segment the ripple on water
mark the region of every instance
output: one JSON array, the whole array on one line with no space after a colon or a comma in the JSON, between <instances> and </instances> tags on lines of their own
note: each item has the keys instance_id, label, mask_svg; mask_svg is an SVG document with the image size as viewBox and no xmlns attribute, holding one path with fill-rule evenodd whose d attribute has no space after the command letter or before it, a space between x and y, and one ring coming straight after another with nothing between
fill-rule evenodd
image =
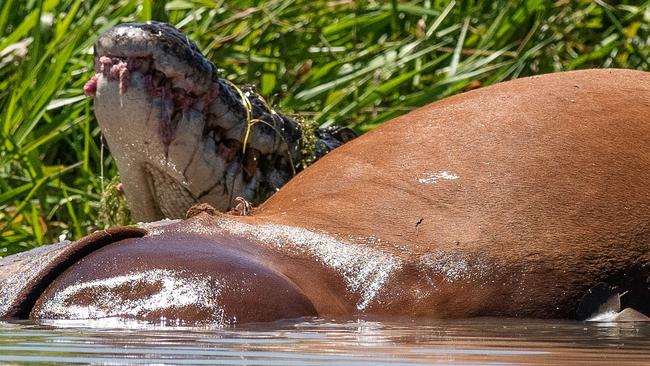
<instances>
[{"instance_id":1,"label":"ripple on water","mask_svg":"<svg viewBox=\"0 0 650 366\"><path fill-rule=\"evenodd\" d=\"M314 320L228 328L190 328L147 326L129 328L93 327L87 325L59 322L55 328L50 321L44 324L22 323L18 324L0 323L0 362L21 362L131 364L211 364L217 362L225 364L266 365L340 365L451 364L474 365L497 364L599 364L636 365L646 363L650 356L650 324L613 324L501 319L474 319L466 320L427 322L378 322L358 320L346 321Z\"/></svg>"}]
</instances>

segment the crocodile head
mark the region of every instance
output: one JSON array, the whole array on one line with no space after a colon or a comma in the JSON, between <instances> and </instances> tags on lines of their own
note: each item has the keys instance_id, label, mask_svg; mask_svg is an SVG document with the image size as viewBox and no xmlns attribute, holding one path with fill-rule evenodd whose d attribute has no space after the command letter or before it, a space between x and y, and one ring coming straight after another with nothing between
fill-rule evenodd
<instances>
[{"instance_id":1,"label":"crocodile head","mask_svg":"<svg viewBox=\"0 0 650 366\"><path fill-rule=\"evenodd\" d=\"M133 219L140 221L151 221L165 217L176 218L184 216L187 209L197 202L206 202L222 211L230 209L235 198L240 197L253 203L261 202L291 178L299 168L301 129L293 120L275 111L252 88L240 88L218 77L215 66L202 55L197 46L177 29L167 24L153 22L144 24L129 23L116 26L101 35L95 45L95 74L84 88L84 92L95 97L94 108L97 119L118 167Z\"/></svg>"}]
</instances>

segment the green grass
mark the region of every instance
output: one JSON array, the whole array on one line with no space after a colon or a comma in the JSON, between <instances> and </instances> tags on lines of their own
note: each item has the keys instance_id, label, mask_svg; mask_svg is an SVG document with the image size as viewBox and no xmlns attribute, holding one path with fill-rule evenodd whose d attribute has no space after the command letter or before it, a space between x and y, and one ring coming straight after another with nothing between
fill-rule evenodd
<instances>
[{"instance_id":1,"label":"green grass","mask_svg":"<svg viewBox=\"0 0 650 366\"><path fill-rule=\"evenodd\" d=\"M65 238L74 239L103 226L98 220L98 207L103 188L117 171L102 140L92 112L92 102L82 96L82 85L92 74L92 44L99 33L120 22L156 19L169 22L184 30L223 71L224 76L237 83L252 83L277 109L302 115L322 125L348 125L362 133L389 119L430 102L469 89L527 75L593 67L615 67L648 69L650 26L650 2L561 1L392 1L388 2L332 0L236 1L190 0L160 1L0 0L0 256Z\"/></svg>"}]
</instances>

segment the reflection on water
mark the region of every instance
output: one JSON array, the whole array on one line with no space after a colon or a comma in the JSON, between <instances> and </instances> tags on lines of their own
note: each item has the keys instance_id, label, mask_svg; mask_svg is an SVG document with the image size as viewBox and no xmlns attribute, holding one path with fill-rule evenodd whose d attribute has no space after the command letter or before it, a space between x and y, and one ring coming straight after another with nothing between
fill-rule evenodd
<instances>
[{"instance_id":1,"label":"reflection on water","mask_svg":"<svg viewBox=\"0 0 650 366\"><path fill-rule=\"evenodd\" d=\"M93 363L117 365L122 364L213 364L218 359L219 363L243 365L347 365L370 364L376 365L423 364L483 365L488 364L599 364L636 365L650 363L650 323L629 323L609 324L550 321L500 319L471 319L473 320L397 322L311 320L297 323L277 323L269 325L252 325L221 329L176 329L167 327L135 326L118 329L107 327L107 321L100 324L66 324L0 323L0 363Z\"/></svg>"}]
</instances>

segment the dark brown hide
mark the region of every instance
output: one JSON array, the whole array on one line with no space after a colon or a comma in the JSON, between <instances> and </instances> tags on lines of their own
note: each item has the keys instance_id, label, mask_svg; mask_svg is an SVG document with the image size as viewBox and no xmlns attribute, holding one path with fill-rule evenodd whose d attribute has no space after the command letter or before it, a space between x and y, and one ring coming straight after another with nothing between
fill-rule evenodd
<instances>
[{"instance_id":1,"label":"dark brown hide","mask_svg":"<svg viewBox=\"0 0 650 366\"><path fill-rule=\"evenodd\" d=\"M221 237L206 238L193 234L180 235L173 233L125 240L98 250L81 259L49 286L34 307L31 318L54 318L88 316L82 313L75 313L75 309L92 310L90 317L104 317L108 316L157 322L161 319L180 320L180 324L232 324L274 320L316 315L313 305L284 275L270 268L263 262L264 254L255 248L250 248L240 240ZM55 298L56 294L67 289L69 294Z\"/></svg>"},{"instance_id":2,"label":"dark brown hide","mask_svg":"<svg viewBox=\"0 0 650 366\"><path fill-rule=\"evenodd\" d=\"M376 246L386 252L415 261L421 256L432 256L436 259L457 258L481 272L479 277L452 282L442 281L439 292L429 301L419 305L396 294L382 307L443 316L496 315L547 317L570 317L582 293L600 280L614 285L647 287L650 260L650 73L627 70L589 70L538 76L507 82L441 100L384 124L329 154L293 179L259 208L254 219L325 231L342 236L374 236L382 239ZM422 271L415 271L404 280L407 285L421 282Z\"/></svg>"},{"instance_id":3,"label":"dark brown hide","mask_svg":"<svg viewBox=\"0 0 650 366\"><path fill-rule=\"evenodd\" d=\"M25 252L0 259L0 318L9 318L13 317L26 318L36 300L50 283L68 267L91 252L109 244L123 240L127 238L141 237L145 235L146 231L138 228L122 227L117 227L95 232L78 241L72 243L66 242L44 246Z\"/></svg>"},{"instance_id":4,"label":"dark brown hide","mask_svg":"<svg viewBox=\"0 0 650 366\"><path fill-rule=\"evenodd\" d=\"M65 286L126 273L161 268L186 268L189 274L249 278L248 271L268 272L268 280L246 288L253 292L243 298L236 292L218 298L239 319L266 320L302 315L344 315L450 317L489 316L574 317L579 299L593 286L601 282L629 292L620 300L646 313L650 310L648 283L650 272L650 125L650 73L624 70L590 70L526 78L496 85L438 101L385 124L338 149L302 172L249 216L243 217L204 212L180 223L151 231L146 238L127 240L99 250L78 263L57 279L42 300L54 297ZM269 284L279 284L287 295L268 295ZM248 316L254 308L267 306L272 310Z\"/></svg>"}]
</instances>

